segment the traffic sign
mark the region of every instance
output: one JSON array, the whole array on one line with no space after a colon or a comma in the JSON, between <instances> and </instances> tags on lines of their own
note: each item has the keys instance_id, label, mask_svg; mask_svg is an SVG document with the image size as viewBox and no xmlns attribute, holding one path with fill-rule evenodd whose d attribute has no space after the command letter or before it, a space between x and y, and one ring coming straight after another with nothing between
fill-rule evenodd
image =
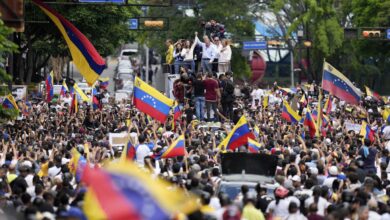
<instances>
[{"instance_id":1,"label":"traffic sign","mask_svg":"<svg viewBox=\"0 0 390 220\"><path fill-rule=\"evenodd\" d=\"M129 22L129 29L132 30L137 30L138 28L138 19L136 18L132 18L134 19L130 19Z\"/></svg>"},{"instance_id":2,"label":"traffic sign","mask_svg":"<svg viewBox=\"0 0 390 220\"><path fill-rule=\"evenodd\" d=\"M387 39L389 39L390 41L390 29L387 29Z\"/></svg>"},{"instance_id":3,"label":"traffic sign","mask_svg":"<svg viewBox=\"0 0 390 220\"><path fill-rule=\"evenodd\" d=\"M243 42L243 49L246 50L257 50L266 49L267 45L267 42L265 41L245 41L247 42Z\"/></svg>"}]
</instances>

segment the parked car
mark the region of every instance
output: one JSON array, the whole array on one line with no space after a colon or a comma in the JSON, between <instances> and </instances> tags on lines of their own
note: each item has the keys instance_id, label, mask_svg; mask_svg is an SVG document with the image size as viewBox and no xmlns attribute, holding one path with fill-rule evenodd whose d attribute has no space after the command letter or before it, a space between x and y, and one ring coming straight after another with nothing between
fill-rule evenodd
<instances>
[{"instance_id":1,"label":"parked car","mask_svg":"<svg viewBox=\"0 0 390 220\"><path fill-rule=\"evenodd\" d=\"M255 186L260 183L261 186L267 189L267 194L269 198L274 198L273 190L277 187L274 181L274 176L277 164L277 157L272 155L243 153L226 153L221 155L221 169L222 177L217 189L217 193L222 192L226 193L231 200L235 200L241 192L241 185L247 185L250 191L255 191ZM237 161L243 161L238 164Z\"/></svg>"},{"instance_id":2,"label":"parked car","mask_svg":"<svg viewBox=\"0 0 390 220\"><path fill-rule=\"evenodd\" d=\"M119 60L130 60L131 57L134 57L138 56L138 49L123 49L120 53Z\"/></svg>"}]
</instances>

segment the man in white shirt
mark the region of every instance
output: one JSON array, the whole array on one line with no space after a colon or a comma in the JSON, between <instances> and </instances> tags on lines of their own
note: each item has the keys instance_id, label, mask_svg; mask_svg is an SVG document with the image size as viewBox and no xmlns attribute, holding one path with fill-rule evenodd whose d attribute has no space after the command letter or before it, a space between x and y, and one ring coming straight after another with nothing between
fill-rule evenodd
<instances>
[{"instance_id":1,"label":"man in white shirt","mask_svg":"<svg viewBox=\"0 0 390 220\"><path fill-rule=\"evenodd\" d=\"M252 106L255 105L255 100L260 100L258 101L262 100L262 98L264 95L264 91L261 89L256 85L255 85L253 90L251 94L252 98Z\"/></svg>"},{"instance_id":2,"label":"man in white shirt","mask_svg":"<svg viewBox=\"0 0 390 220\"><path fill-rule=\"evenodd\" d=\"M212 73L212 63L217 55L218 52L216 47L215 45L211 43L211 42L207 35L203 37L204 43L200 41L198 37L196 35L196 44L200 45L202 48L202 59L201 63L202 69L203 72Z\"/></svg>"},{"instance_id":3,"label":"man in white shirt","mask_svg":"<svg viewBox=\"0 0 390 220\"><path fill-rule=\"evenodd\" d=\"M139 140L139 144L136 148L136 161L139 166L143 167L144 165L144 158L149 155L151 151L150 150L148 146L144 143L146 139L144 135L142 134L141 134L138 139Z\"/></svg>"}]
</instances>

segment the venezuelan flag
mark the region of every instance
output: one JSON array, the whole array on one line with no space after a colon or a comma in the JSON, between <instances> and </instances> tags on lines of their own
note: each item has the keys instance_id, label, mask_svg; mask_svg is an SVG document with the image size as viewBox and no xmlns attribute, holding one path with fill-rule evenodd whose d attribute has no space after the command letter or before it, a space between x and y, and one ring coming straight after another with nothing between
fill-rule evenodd
<instances>
[{"instance_id":1,"label":"venezuelan flag","mask_svg":"<svg viewBox=\"0 0 390 220\"><path fill-rule=\"evenodd\" d=\"M99 81L100 82L99 87L102 89L107 89L107 88L109 84L109 79L108 77L102 78L100 76Z\"/></svg>"},{"instance_id":2,"label":"venezuelan flag","mask_svg":"<svg viewBox=\"0 0 390 220\"><path fill-rule=\"evenodd\" d=\"M268 107L269 103L269 97L270 96L267 95L263 96L263 100L262 103L263 109L266 109Z\"/></svg>"},{"instance_id":3,"label":"venezuelan flag","mask_svg":"<svg viewBox=\"0 0 390 220\"><path fill-rule=\"evenodd\" d=\"M368 122L364 121L362 123L361 129L359 134L363 137L362 140L363 141L365 140L363 139L368 139L372 142L376 141L375 140L375 134L373 130L371 128L367 123Z\"/></svg>"},{"instance_id":4,"label":"venezuelan flag","mask_svg":"<svg viewBox=\"0 0 390 220\"><path fill-rule=\"evenodd\" d=\"M289 89L291 88L286 88L278 87L278 89L285 95L290 94L294 94L298 91L296 90L298 89L294 88Z\"/></svg>"},{"instance_id":5,"label":"venezuelan flag","mask_svg":"<svg viewBox=\"0 0 390 220\"><path fill-rule=\"evenodd\" d=\"M381 96L377 93L373 91L369 88L366 86L365 87L366 91L366 95L369 96L370 96L378 100L382 100L382 96Z\"/></svg>"},{"instance_id":6,"label":"venezuelan flag","mask_svg":"<svg viewBox=\"0 0 390 220\"><path fill-rule=\"evenodd\" d=\"M317 126L314 119L313 118L311 113L309 112L311 111L307 111L306 114L304 122L305 127L306 126L308 126L309 130L310 137L312 138L316 135L317 127Z\"/></svg>"},{"instance_id":7,"label":"venezuelan flag","mask_svg":"<svg viewBox=\"0 0 390 220\"><path fill-rule=\"evenodd\" d=\"M90 102L90 99L88 97L81 89L76 82L73 86L74 89L84 102Z\"/></svg>"},{"instance_id":8,"label":"venezuelan flag","mask_svg":"<svg viewBox=\"0 0 390 220\"><path fill-rule=\"evenodd\" d=\"M102 109L102 105L100 101L99 100L96 95L97 95L97 91L94 87L92 90L92 105L94 110L99 109L101 110Z\"/></svg>"},{"instance_id":9,"label":"venezuelan flag","mask_svg":"<svg viewBox=\"0 0 390 220\"><path fill-rule=\"evenodd\" d=\"M74 114L78 112L78 104L77 95L75 94L73 94L73 96L70 108L70 113Z\"/></svg>"},{"instance_id":10,"label":"venezuelan flag","mask_svg":"<svg viewBox=\"0 0 390 220\"><path fill-rule=\"evenodd\" d=\"M324 107L326 114L328 114L332 111L332 107L333 103L332 104L331 96L329 95L325 102Z\"/></svg>"},{"instance_id":11,"label":"venezuelan flag","mask_svg":"<svg viewBox=\"0 0 390 220\"><path fill-rule=\"evenodd\" d=\"M53 71L51 71L49 75L48 74L47 78L45 82L46 88L46 94L47 102L50 102L52 99L54 95L53 78L54 78L53 73Z\"/></svg>"},{"instance_id":12,"label":"venezuelan flag","mask_svg":"<svg viewBox=\"0 0 390 220\"><path fill-rule=\"evenodd\" d=\"M177 187L172 187L172 185L160 179L151 177L152 176L139 168L132 162L126 161L122 163L112 163L107 166L107 169L92 169L88 167L84 170L83 180L88 186L84 200L83 209L85 214L88 219L114 219L149 220L160 220L171 219L174 214L181 213L188 214L200 208L194 195L186 193L181 189Z\"/></svg>"},{"instance_id":13,"label":"venezuelan flag","mask_svg":"<svg viewBox=\"0 0 390 220\"><path fill-rule=\"evenodd\" d=\"M383 119L388 123L390 123L390 110L389 109L385 109L382 113Z\"/></svg>"},{"instance_id":14,"label":"venezuelan flag","mask_svg":"<svg viewBox=\"0 0 390 220\"><path fill-rule=\"evenodd\" d=\"M260 135L260 130L258 126L256 124L253 128L253 132L256 138L258 138Z\"/></svg>"},{"instance_id":15,"label":"venezuelan flag","mask_svg":"<svg viewBox=\"0 0 390 220\"><path fill-rule=\"evenodd\" d=\"M3 101L2 106L5 109L12 109L19 110L19 108L13 96L11 95L13 94L9 94L9 95L5 97Z\"/></svg>"},{"instance_id":16,"label":"venezuelan flag","mask_svg":"<svg viewBox=\"0 0 390 220\"><path fill-rule=\"evenodd\" d=\"M124 148L121 155L120 160L120 161L124 162L122 161L130 160L134 160L136 155L136 150L133 144L132 144L129 140L127 144Z\"/></svg>"},{"instance_id":17,"label":"venezuelan flag","mask_svg":"<svg viewBox=\"0 0 390 220\"><path fill-rule=\"evenodd\" d=\"M355 105L359 103L362 94L360 90L354 86L352 82L340 72L335 68L325 61L324 64L322 82L322 88L330 93L330 94L335 96L347 102Z\"/></svg>"},{"instance_id":18,"label":"venezuelan flag","mask_svg":"<svg viewBox=\"0 0 390 220\"><path fill-rule=\"evenodd\" d=\"M168 115L174 103L175 102L162 94L154 88L143 81L137 77L135 79L133 97L133 102L136 108L155 119L163 123L165 122Z\"/></svg>"},{"instance_id":19,"label":"venezuelan flag","mask_svg":"<svg viewBox=\"0 0 390 220\"><path fill-rule=\"evenodd\" d=\"M179 156L184 156L186 151L185 150L185 140L184 135L180 135L170 146L169 148L162 152L157 155L153 155L156 159L171 158Z\"/></svg>"},{"instance_id":20,"label":"venezuelan flag","mask_svg":"<svg viewBox=\"0 0 390 220\"><path fill-rule=\"evenodd\" d=\"M39 6L42 11L48 16L57 27L61 33L65 40L67 44L69 49L74 63L89 85L91 85L98 79L100 75L106 67L104 59L102 58L88 39L71 23L56 11L51 8L40 0L33 0L34 3Z\"/></svg>"},{"instance_id":21,"label":"venezuelan flag","mask_svg":"<svg viewBox=\"0 0 390 220\"><path fill-rule=\"evenodd\" d=\"M261 144L254 140L250 138L248 138L248 151L252 153L258 153L260 151L261 145Z\"/></svg>"},{"instance_id":22,"label":"venezuelan flag","mask_svg":"<svg viewBox=\"0 0 390 220\"><path fill-rule=\"evenodd\" d=\"M74 148L73 147L71 154L72 152L72 157L69 163L69 169L72 174L75 175L76 180L79 181L80 181L85 167L87 163L87 160Z\"/></svg>"},{"instance_id":23,"label":"venezuelan flag","mask_svg":"<svg viewBox=\"0 0 390 220\"><path fill-rule=\"evenodd\" d=\"M174 120L175 120L179 119L182 114L182 112L179 104L177 102L173 108L174 110Z\"/></svg>"},{"instance_id":24,"label":"venezuelan flag","mask_svg":"<svg viewBox=\"0 0 390 220\"><path fill-rule=\"evenodd\" d=\"M222 150L222 151L229 150L233 151L237 148L248 143L248 138L255 139L255 135L251 132L250 131L249 126L245 117L246 116L242 116L226 138L219 144L218 148Z\"/></svg>"},{"instance_id":25,"label":"venezuelan flag","mask_svg":"<svg viewBox=\"0 0 390 220\"><path fill-rule=\"evenodd\" d=\"M64 79L62 85L60 94L63 98L65 96L66 92L69 92L69 90L65 81Z\"/></svg>"},{"instance_id":26,"label":"venezuelan flag","mask_svg":"<svg viewBox=\"0 0 390 220\"><path fill-rule=\"evenodd\" d=\"M322 117L322 125L324 126L328 124L329 122L329 117L327 117L327 116L323 114ZM315 121L317 121L318 115L318 114L317 110L313 110L311 113L312 117Z\"/></svg>"},{"instance_id":27,"label":"venezuelan flag","mask_svg":"<svg viewBox=\"0 0 390 220\"><path fill-rule=\"evenodd\" d=\"M308 101L305 94L302 94L300 101L299 101L303 107L306 107L308 103Z\"/></svg>"},{"instance_id":28,"label":"venezuelan flag","mask_svg":"<svg viewBox=\"0 0 390 220\"><path fill-rule=\"evenodd\" d=\"M290 105L289 105L287 101L283 100L283 102L282 115L281 113L282 118L283 118L289 122L294 123L298 123L301 119L301 118L297 112L292 109Z\"/></svg>"}]
</instances>

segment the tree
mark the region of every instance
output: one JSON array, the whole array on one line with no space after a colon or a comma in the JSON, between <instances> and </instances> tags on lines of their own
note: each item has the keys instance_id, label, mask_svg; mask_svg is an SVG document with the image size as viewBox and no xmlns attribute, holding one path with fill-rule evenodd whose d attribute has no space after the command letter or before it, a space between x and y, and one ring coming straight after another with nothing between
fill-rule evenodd
<instances>
[{"instance_id":1,"label":"tree","mask_svg":"<svg viewBox=\"0 0 390 220\"><path fill-rule=\"evenodd\" d=\"M141 12L136 8L132 7L124 7L112 5L51 5L55 9L78 28L92 43L100 54L104 57L113 54L118 46L135 38L135 33L128 31L128 18L135 17ZM41 68L47 65L50 57L54 57L69 58L70 56L66 43L58 30L55 26L38 7L32 4L26 4L26 18L30 21L40 21L38 22L27 22L25 32L20 38L21 54L26 53L26 61L20 55L18 58L19 62L25 65L20 65L21 69L14 71L21 80L28 82L32 79L39 82L41 79L38 72Z\"/></svg>"},{"instance_id":2,"label":"tree","mask_svg":"<svg viewBox=\"0 0 390 220\"><path fill-rule=\"evenodd\" d=\"M8 83L12 78L5 70L4 66L5 58L9 53L16 52L17 50L17 45L12 42L7 38L13 33L12 29L5 26L3 21L0 18L0 64L2 65L0 68L0 82L3 83Z\"/></svg>"},{"instance_id":3,"label":"tree","mask_svg":"<svg viewBox=\"0 0 390 220\"><path fill-rule=\"evenodd\" d=\"M0 18L0 73L0 80L1 84L7 83L7 84L11 82L12 78L6 71L4 67L5 67L5 57L9 55L9 53L16 52L17 50L17 45L16 45L11 41L7 38L13 33L12 29L5 26L3 21ZM0 105L0 119L7 119L14 118L17 116L18 112L15 110L4 109L2 105Z\"/></svg>"},{"instance_id":4,"label":"tree","mask_svg":"<svg viewBox=\"0 0 390 220\"><path fill-rule=\"evenodd\" d=\"M294 36L298 30L303 30L305 34L305 40L312 42L312 47L307 50L306 58L309 62L309 70L312 79L319 80L324 58L329 57L335 53L337 49L341 47L343 42L343 30L339 21L339 16L336 5L336 0L277 0L273 1L255 1L251 12L258 15L258 19L265 12L269 13L272 12L276 18L278 24L284 37L287 39L291 39L298 47L302 47ZM288 44L291 50L292 45Z\"/></svg>"}]
</instances>

